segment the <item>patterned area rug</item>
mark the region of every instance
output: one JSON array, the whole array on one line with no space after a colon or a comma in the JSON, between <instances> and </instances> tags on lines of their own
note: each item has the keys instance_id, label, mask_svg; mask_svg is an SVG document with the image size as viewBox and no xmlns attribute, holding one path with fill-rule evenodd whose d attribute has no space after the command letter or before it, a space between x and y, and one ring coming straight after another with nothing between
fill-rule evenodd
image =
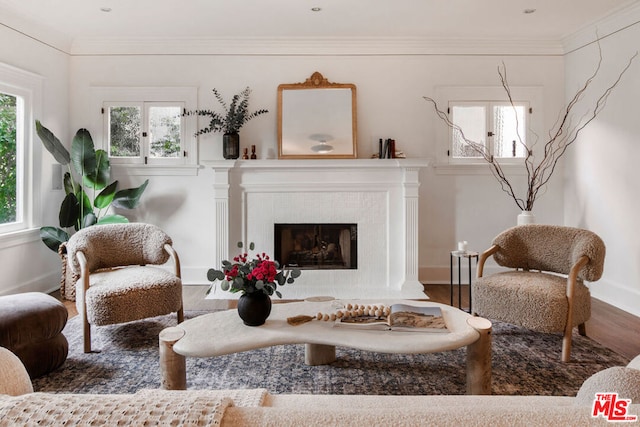
<instances>
[{"instance_id":1,"label":"patterned area rug","mask_svg":"<svg viewBox=\"0 0 640 427\"><path fill-rule=\"evenodd\" d=\"M304 365L304 345L287 345L207 359L187 358L188 389L267 388L271 393L358 394L419 395L424 394L465 394L466 349L426 355L401 355L379 354L337 347L338 360L330 365L313 367ZM64 332L70 343L68 360L60 369L34 381L35 391L89 393L131 393L144 388L159 388L158 334L165 327L175 325L175 316L163 316L126 324L93 328L93 347L100 353L82 354L81 322L77 316L69 320ZM518 395L575 395L586 378L604 368L628 364L627 359L589 339L575 334L571 364L560 363L561 335L541 334L499 322L494 322L493 337L493 394ZM203 313L187 312L185 317L189 318Z\"/></svg>"}]
</instances>

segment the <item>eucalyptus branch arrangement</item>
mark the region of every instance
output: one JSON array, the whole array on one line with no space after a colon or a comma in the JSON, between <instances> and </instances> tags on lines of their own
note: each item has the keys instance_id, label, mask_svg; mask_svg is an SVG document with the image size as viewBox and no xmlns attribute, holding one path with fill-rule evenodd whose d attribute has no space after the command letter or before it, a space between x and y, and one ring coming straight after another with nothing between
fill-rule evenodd
<instances>
[{"instance_id":1,"label":"eucalyptus branch arrangement","mask_svg":"<svg viewBox=\"0 0 640 427\"><path fill-rule=\"evenodd\" d=\"M199 110L187 111L184 115L193 115L210 117L210 121L208 126L196 132L196 136L207 133L216 132L222 132L226 134L238 133L242 126L252 119L263 114L268 113L267 109L260 109L250 113L248 109L249 98L251 91L248 86L241 92L233 96L232 100L228 105L216 88L212 89L213 94L225 112L222 113L210 110Z\"/></svg>"},{"instance_id":2,"label":"eucalyptus branch arrangement","mask_svg":"<svg viewBox=\"0 0 640 427\"><path fill-rule=\"evenodd\" d=\"M598 43L599 59L596 68L559 114L557 121L549 132L548 138L540 150L535 150L536 141L527 145L517 131L518 127L516 121L517 143L524 147L525 155L523 160L527 176L527 185L526 196L522 197L517 195L515 190L498 159L490 153L485 145L467 138L462 128L451 121L447 113L441 109L433 98L427 97L422 97L432 104L438 117L451 129L459 135L461 141L484 159L489 166L492 173L501 185L501 189L510 196L522 211L531 211L538 197L545 188L554 172L559 161L568 149L577 139L582 130L597 117L604 108L608 98L638 55L637 51L630 59L615 80L598 95L594 106L590 108L579 118L575 118L575 110L586 94L588 89L599 73L602 63L602 51ZM515 105L507 78L506 66L503 62L498 68L498 74L503 88L510 104L515 109Z\"/></svg>"}]
</instances>

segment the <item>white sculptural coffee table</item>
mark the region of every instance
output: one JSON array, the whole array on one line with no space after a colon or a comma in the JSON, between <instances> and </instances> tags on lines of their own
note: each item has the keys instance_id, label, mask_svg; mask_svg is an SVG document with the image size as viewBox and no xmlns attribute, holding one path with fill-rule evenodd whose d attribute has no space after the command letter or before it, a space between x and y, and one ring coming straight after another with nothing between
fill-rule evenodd
<instances>
[{"instance_id":1,"label":"white sculptural coffee table","mask_svg":"<svg viewBox=\"0 0 640 427\"><path fill-rule=\"evenodd\" d=\"M164 329L160 334L160 365L163 388L177 390L186 389L186 368L185 357L212 357L285 344L306 344L305 363L309 365L329 364L336 359L335 347L340 346L381 353L416 354L448 351L467 346L467 394L491 394L491 322L486 319L472 316L454 307L431 302L398 300L371 301L361 300L345 300L340 302L356 302L360 304L381 303L388 305L399 303L441 307L449 333L378 331L333 327L333 322L315 320L298 326L292 326L287 323L287 318L299 315L315 316L318 312L331 313L336 311L336 301L273 303L271 314L264 325L257 327L245 326L234 309L210 313L185 321L177 326Z\"/></svg>"}]
</instances>

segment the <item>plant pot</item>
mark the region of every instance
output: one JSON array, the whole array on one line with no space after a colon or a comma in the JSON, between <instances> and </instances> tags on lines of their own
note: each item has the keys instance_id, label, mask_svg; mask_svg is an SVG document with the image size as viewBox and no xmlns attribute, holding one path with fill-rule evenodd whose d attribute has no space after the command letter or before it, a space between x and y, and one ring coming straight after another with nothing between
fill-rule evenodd
<instances>
[{"instance_id":1,"label":"plant pot","mask_svg":"<svg viewBox=\"0 0 640 427\"><path fill-rule=\"evenodd\" d=\"M525 211L527 210L523 211L522 212L522 213L518 215L517 220L517 225L534 224L535 222L535 215L530 211Z\"/></svg>"},{"instance_id":2,"label":"plant pot","mask_svg":"<svg viewBox=\"0 0 640 427\"><path fill-rule=\"evenodd\" d=\"M246 326L259 326L264 324L270 313L272 304L269 296L262 292L254 292L250 293L245 293L239 298L237 310L240 317Z\"/></svg>"},{"instance_id":3,"label":"plant pot","mask_svg":"<svg viewBox=\"0 0 640 427\"><path fill-rule=\"evenodd\" d=\"M66 242L60 245L58 252L61 258L61 279L60 294L61 298L71 301L75 301L76 299L75 285L79 278L78 274L74 273L68 265L68 256L66 250Z\"/></svg>"},{"instance_id":4,"label":"plant pot","mask_svg":"<svg viewBox=\"0 0 640 427\"><path fill-rule=\"evenodd\" d=\"M240 155L239 133L225 133L223 136L223 157L226 159L238 159Z\"/></svg>"}]
</instances>

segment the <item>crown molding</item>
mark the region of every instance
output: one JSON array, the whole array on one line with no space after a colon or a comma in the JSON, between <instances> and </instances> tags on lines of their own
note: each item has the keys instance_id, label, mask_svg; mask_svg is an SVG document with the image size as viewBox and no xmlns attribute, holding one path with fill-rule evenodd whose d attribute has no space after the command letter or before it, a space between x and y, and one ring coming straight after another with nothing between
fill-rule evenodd
<instances>
[{"instance_id":1,"label":"crown molding","mask_svg":"<svg viewBox=\"0 0 640 427\"><path fill-rule=\"evenodd\" d=\"M626 5L621 7L610 14L595 22L586 26L562 40L563 51L567 54L586 46L596 41L631 26L640 24L640 2L636 1L631 1Z\"/></svg>"},{"instance_id":2,"label":"crown molding","mask_svg":"<svg viewBox=\"0 0 640 427\"><path fill-rule=\"evenodd\" d=\"M318 38L294 37L292 38L126 38L77 38L72 45L71 54L75 56L144 55L287 55L295 56L316 55L452 55L563 55L562 44L558 41L538 40L468 40L412 38L363 37L349 38L324 37Z\"/></svg>"},{"instance_id":3,"label":"crown molding","mask_svg":"<svg viewBox=\"0 0 640 427\"><path fill-rule=\"evenodd\" d=\"M0 7L0 25L10 30L28 37L36 41L53 48L65 54L69 54L71 50L72 42L71 38L53 29L35 23L16 14L12 11L6 8Z\"/></svg>"}]
</instances>

